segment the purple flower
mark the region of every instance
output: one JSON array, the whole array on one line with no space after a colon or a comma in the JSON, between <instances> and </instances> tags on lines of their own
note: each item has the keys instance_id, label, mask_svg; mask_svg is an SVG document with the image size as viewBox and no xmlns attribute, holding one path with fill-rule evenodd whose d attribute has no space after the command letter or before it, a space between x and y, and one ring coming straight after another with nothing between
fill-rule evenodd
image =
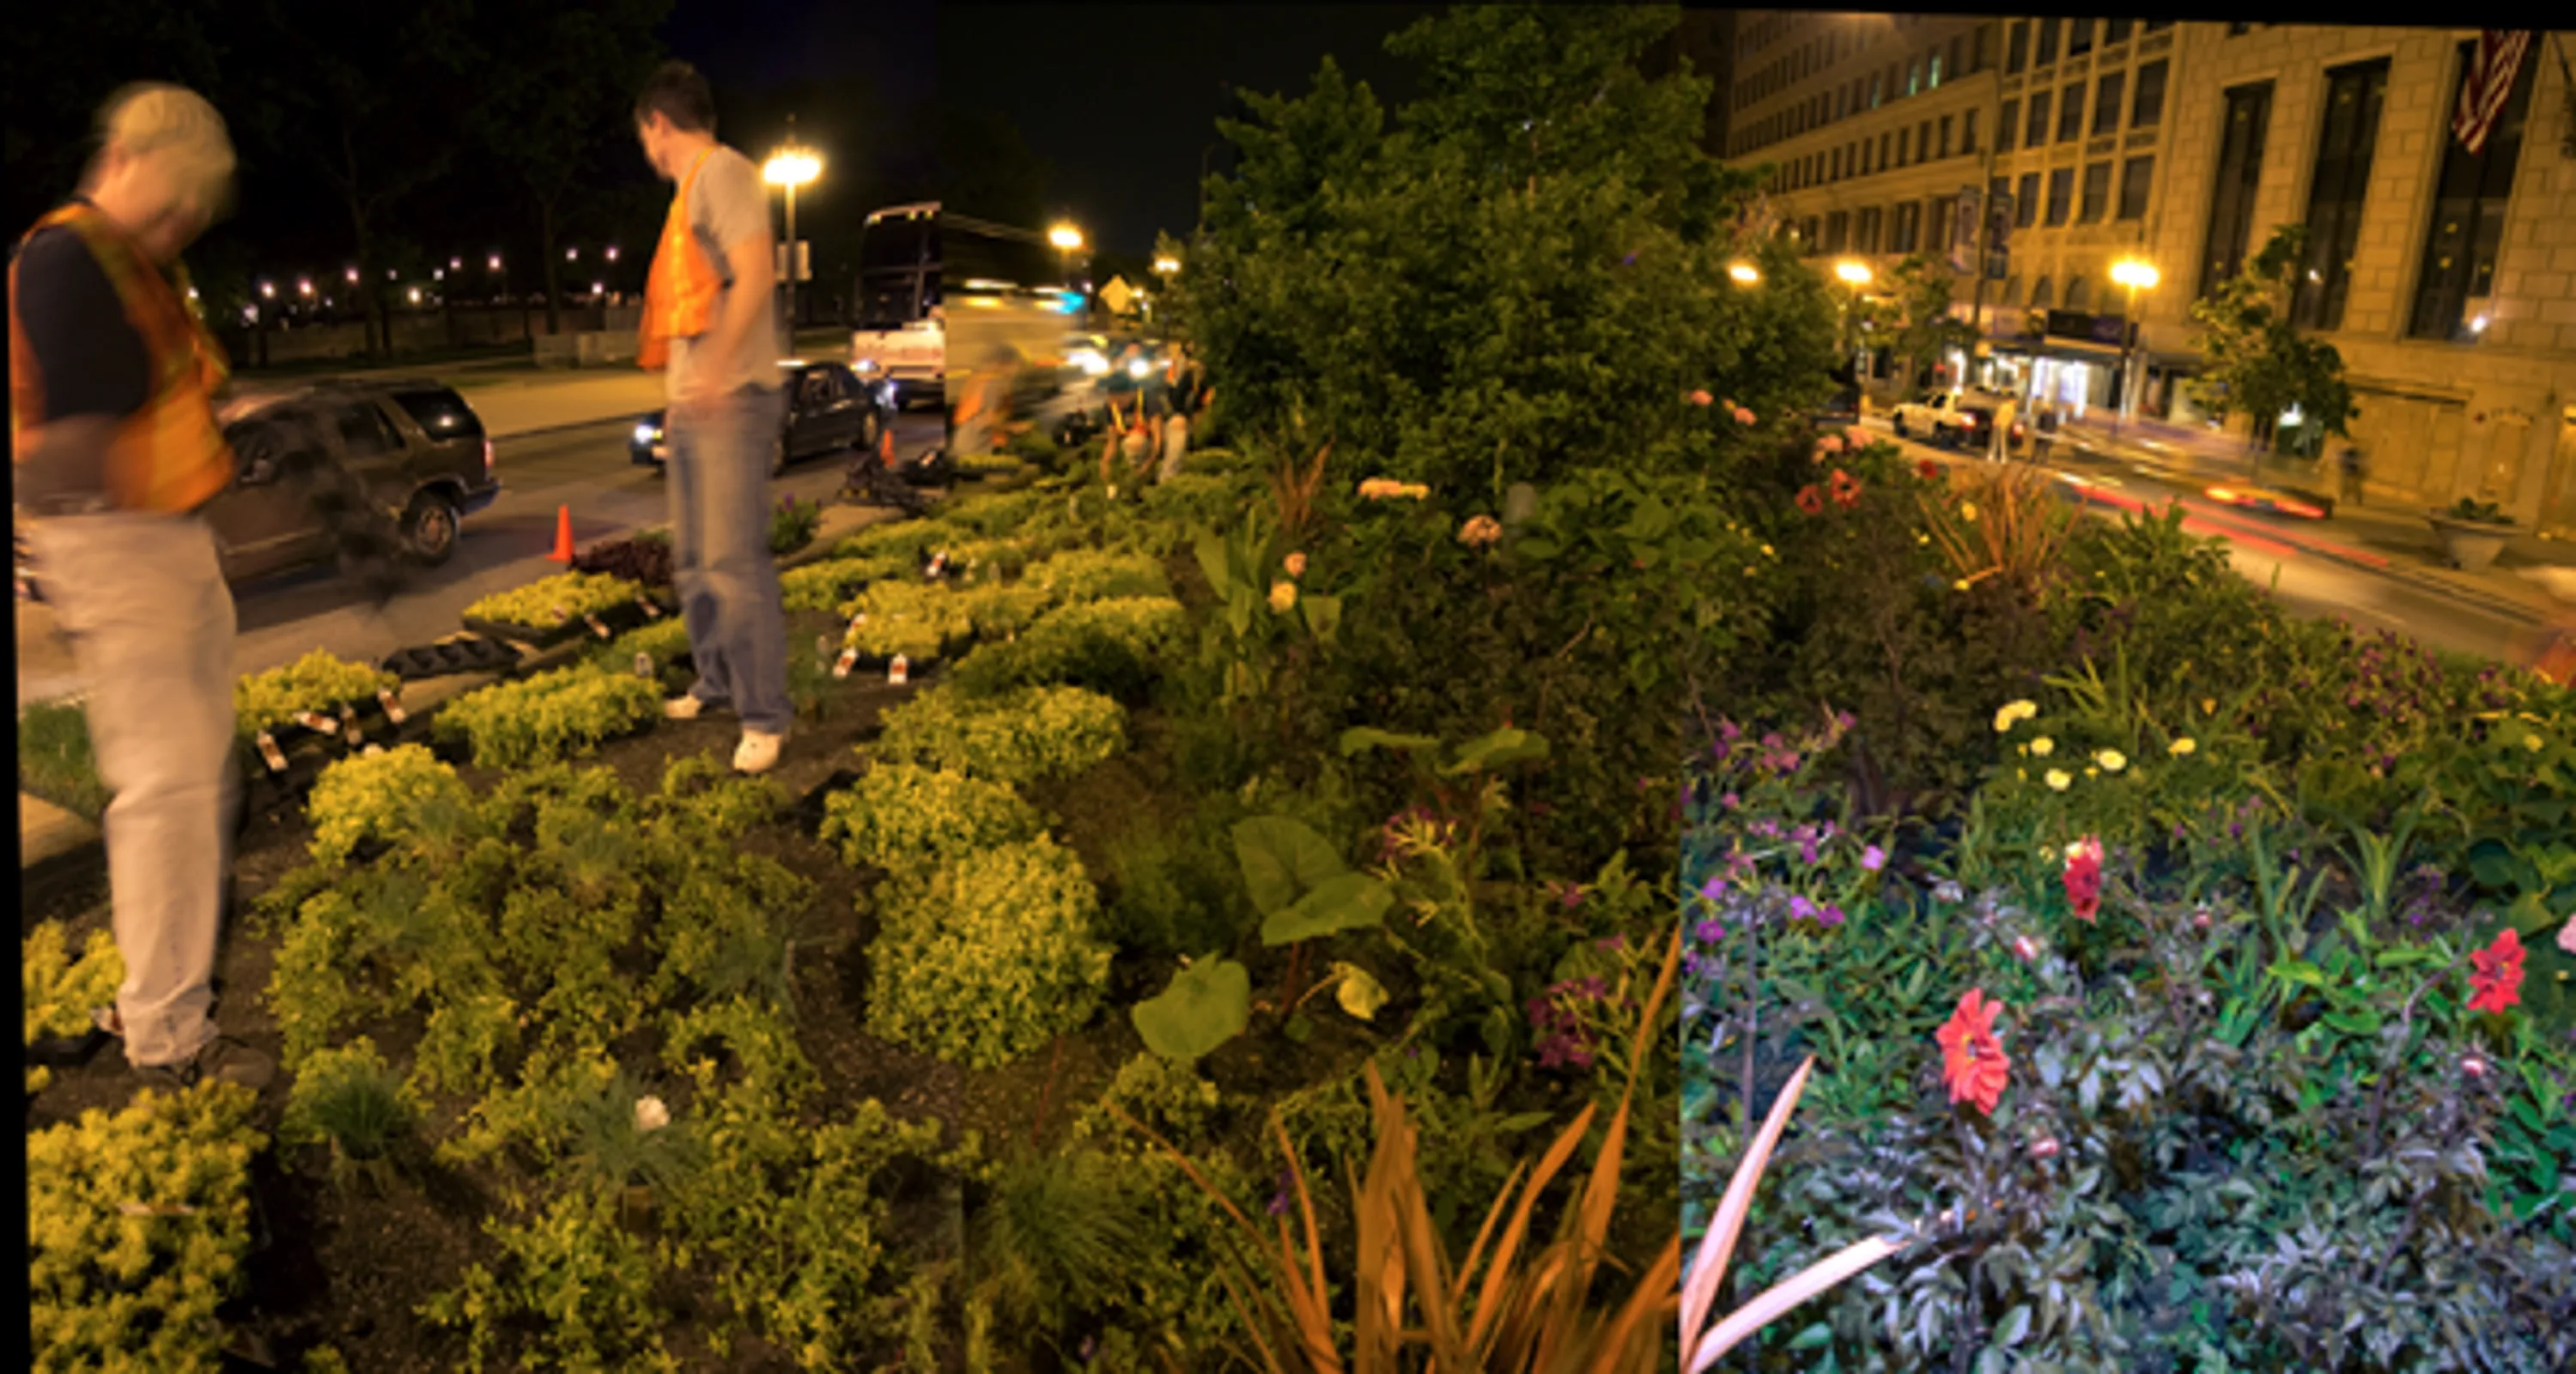
<instances>
[{"instance_id":1,"label":"purple flower","mask_svg":"<svg viewBox=\"0 0 2576 1374\"><path fill-rule=\"evenodd\" d=\"M1607 988L1605 980L1599 974L1583 978L1578 986L1577 994L1586 1000L1598 1002L1607 996Z\"/></svg>"},{"instance_id":2,"label":"purple flower","mask_svg":"<svg viewBox=\"0 0 2576 1374\"><path fill-rule=\"evenodd\" d=\"M1806 864L1812 866L1819 862L1819 854L1817 841L1811 838L1800 842L1799 848L1802 861Z\"/></svg>"},{"instance_id":3,"label":"purple flower","mask_svg":"<svg viewBox=\"0 0 2576 1374\"><path fill-rule=\"evenodd\" d=\"M1700 922L1693 928L1693 937L1702 944L1716 944L1724 938L1724 930L1721 923L1713 919Z\"/></svg>"},{"instance_id":4,"label":"purple flower","mask_svg":"<svg viewBox=\"0 0 2576 1374\"><path fill-rule=\"evenodd\" d=\"M1282 1173L1279 1178L1278 1188L1268 1206L1269 1213L1273 1215L1284 1215L1288 1208L1290 1179L1286 1173Z\"/></svg>"},{"instance_id":5,"label":"purple flower","mask_svg":"<svg viewBox=\"0 0 2576 1374\"><path fill-rule=\"evenodd\" d=\"M1699 889L1699 896L1714 903L1719 900L1727 888L1727 881L1724 875L1710 877Z\"/></svg>"},{"instance_id":6,"label":"purple flower","mask_svg":"<svg viewBox=\"0 0 2576 1374\"><path fill-rule=\"evenodd\" d=\"M1730 791L1723 794L1720 798L1722 806L1729 809L1735 809L1739 804L1739 797L1737 793Z\"/></svg>"},{"instance_id":7,"label":"purple flower","mask_svg":"<svg viewBox=\"0 0 2576 1374\"><path fill-rule=\"evenodd\" d=\"M1566 908L1571 909L1580 905L1583 899L1583 892L1579 885L1568 881L1561 889L1561 901Z\"/></svg>"},{"instance_id":8,"label":"purple flower","mask_svg":"<svg viewBox=\"0 0 2576 1374\"><path fill-rule=\"evenodd\" d=\"M1819 919L1822 924L1828 927L1840 926L1846 919L1845 914L1837 905L1827 904L1820 912Z\"/></svg>"},{"instance_id":9,"label":"purple flower","mask_svg":"<svg viewBox=\"0 0 2576 1374\"><path fill-rule=\"evenodd\" d=\"M1776 821L1767 818L1754 822L1749 828L1755 836L1768 839L1779 838L1780 828Z\"/></svg>"},{"instance_id":10,"label":"purple flower","mask_svg":"<svg viewBox=\"0 0 2576 1374\"><path fill-rule=\"evenodd\" d=\"M1802 894L1792 894L1789 901L1789 910L1793 919L1814 919L1818 913L1818 908L1811 900Z\"/></svg>"},{"instance_id":11,"label":"purple flower","mask_svg":"<svg viewBox=\"0 0 2576 1374\"><path fill-rule=\"evenodd\" d=\"M1861 857L1861 865L1866 872L1878 872L1883 868L1886 860L1885 852L1879 847L1873 844L1866 847Z\"/></svg>"},{"instance_id":12,"label":"purple flower","mask_svg":"<svg viewBox=\"0 0 2576 1374\"><path fill-rule=\"evenodd\" d=\"M1614 934L1596 941L1596 948L1605 951L1614 951L1624 948L1624 936Z\"/></svg>"}]
</instances>

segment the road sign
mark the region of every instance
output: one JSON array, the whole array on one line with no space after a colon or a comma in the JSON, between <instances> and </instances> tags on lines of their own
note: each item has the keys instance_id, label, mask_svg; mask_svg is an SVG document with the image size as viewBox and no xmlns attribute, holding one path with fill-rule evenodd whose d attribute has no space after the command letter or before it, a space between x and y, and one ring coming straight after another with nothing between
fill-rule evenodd
<instances>
[{"instance_id":1,"label":"road sign","mask_svg":"<svg viewBox=\"0 0 2576 1374\"><path fill-rule=\"evenodd\" d=\"M1112 281L1100 291L1100 299L1116 314L1125 314L1135 299L1135 290L1126 283L1122 277L1113 277Z\"/></svg>"}]
</instances>

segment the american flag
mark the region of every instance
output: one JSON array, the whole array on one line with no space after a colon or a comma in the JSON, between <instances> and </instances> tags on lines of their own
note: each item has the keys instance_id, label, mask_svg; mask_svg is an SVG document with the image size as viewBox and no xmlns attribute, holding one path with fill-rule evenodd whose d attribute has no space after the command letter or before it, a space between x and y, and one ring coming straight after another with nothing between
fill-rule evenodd
<instances>
[{"instance_id":1,"label":"american flag","mask_svg":"<svg viewBox=\"0 0 2576 1374\"><path fill-rule=\"evenodd\" d=\"M2477 155L2509 101L2515 78L2535 34L2529 31L2482 30L2462 81L2452 126L2468 153Z\"/></svg>"}]
</instances>

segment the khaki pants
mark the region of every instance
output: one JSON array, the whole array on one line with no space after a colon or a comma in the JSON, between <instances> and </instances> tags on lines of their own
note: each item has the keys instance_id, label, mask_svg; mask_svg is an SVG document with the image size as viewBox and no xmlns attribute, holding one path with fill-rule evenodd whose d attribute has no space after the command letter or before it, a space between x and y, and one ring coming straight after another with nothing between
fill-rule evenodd
<instances>
[{"instance_id":1,"label":"khaki pants","mask_svg":"<svg viewBox=\"0 0 2576 1374\"><path fill-rule=\"evenodd\" d=\"M1185 416L1175 414L1165 422L1163 453L1157 477L1158 481L1168 480L1181 474L1187 446L1188 421Z\"/></svg>"},{"instance_id":2,"label":"khaki pants","mask_svg":"<svg viewBox=\"0 0 2576 1374\"><path fill-rule=\"evenodd\" d=\"M198 517L119 512L33 521L28 532L40 575L88 689L85 710L100 778L112 796L102 819L111 887L113 933L127 970L117 1001L128 1061L140 1067L190 1060L215 1034L211 990L234 811L240 804L233 697L235 605L222 575L211 529Z\"/></svg>"}]
</instances>

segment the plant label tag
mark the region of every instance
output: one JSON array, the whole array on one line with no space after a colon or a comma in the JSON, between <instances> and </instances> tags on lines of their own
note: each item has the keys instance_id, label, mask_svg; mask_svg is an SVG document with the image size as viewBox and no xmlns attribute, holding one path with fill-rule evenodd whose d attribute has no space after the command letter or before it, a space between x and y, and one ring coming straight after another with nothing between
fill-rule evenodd
<instances>
[{"instance_id":1,"label":"plant label tag","mask_svg":"<svg viewBox=\"0 0 2576 1374\"><path fill-rule=\"evenodd\" d=\"M649 620L657 620L661 618L662 612L656 603L648 596L639 596L636 603L642 608Z\"/></svg>"},{"instance_id":2,"label":"plant label tag","mask_svg":"<svg viewBox=\"0 0 2576 1374\"><path fill-rule=\"evenodd\" d=\"M560 624L571 619L571 611L562 604L558 603L550 607L550 612L556 623Z\"/></svg>"},{"instance_id":3,"label":"plant label tag","mask_svg":"<svg viewBox=\"0 0 2576 1374\"><path fill-rule=\"evenodd\" d=\"M338 726L327 717L317 712L306 710L297 712L295 719L298 724L315 733L326 734L333 734L338 732Z\"/></svg>"},{"instance_id":4,"label":"plant label tag","mask_svg":"<svg viewBox=\"0 0 2576 1374\"><path fill-rule=\"evenodd\" d=\"M947 562L947 555L945 551L940 551L933 556L928 568L928 577L935 579L943 575Z\"/></svg>"},{"instance_id":5,"label":"plant label tag","mask_svg":"<svg viewBox=\"0 0 2576 1374\"><path fill-rule=\"evenodd\" d=\"M894 685L906 685L908 681L908 659L899 653L891 662L888 681Z\"/></svg>"},{"instance_id":6,"label":"plant label tag","mask_svg":"<svg viewBox=\"0 0 2576 1374\"><path fill-rule=\"evenodd\" d=\"M633 662L633 670L636 676L643 678L650 678L654 672L651 658L648 653L638 652L635 656Z\"/></svg>"},{"instance_id":7,"label":"plant label tag","mask_svg":"<svg viewBox=\"0 0 2576 1374\"><path fill-rule=\"evenodd\" d=\"M855 645L844 649L838 657L832 671L835 678L847 678L854 667L858 656L858 651Z\"/></svg>"},{"instance_id":8,"label":"plant label tag","mask_svg":"<svg viewBox=\"0 0 2576 1374\"><path fill-rule=\"evenodd\" d=\"M287 762L282 751L270 732L263 730L256 735L256 743L264 760L271 771L281 773L287 770Z\"/></svg>"},{"instance_id":9,"label":"plant label tag","mask_svg":"<svg viewBox=\"0 0 2576 1374\"><path fill-rule=\"evenodd\" d=\"M362 752L365 757L373 757L381 755L385 752L382 745L369 742L364 748Z\"/></svg>"},{"instance_id":10,"label":"plant label tag","mask_svg":"<svg viewBox=\"0 0 2576 1374\"><path fill-rule=\"evenodd\" d=\"M363 742L363 735L354 710L344 705L342 709L341 733L348 744L355 748Z\"/></svg>"},{"instance_id":11,"label":"plant label tag","mask_svg":"<svg viewBox=\"0 0 2576 1374\"><path fill-rule=\"evenodd\" d=\"M609 626L596 614L586 613L584 619L599 638L605 640L613 637Z\"/></svg>"},{"instance_id":12,"label":"plant label tag","mask_svg":"<svg viewBox=\"0 0 2576 1374\"><path fill-rule=\"evenodd\" d=\"M404 724L407 718L407 714L401 705L395 692L391 689L383 689L376 695L389 721L396 726Z\"/></svg>"}]
</instances>

